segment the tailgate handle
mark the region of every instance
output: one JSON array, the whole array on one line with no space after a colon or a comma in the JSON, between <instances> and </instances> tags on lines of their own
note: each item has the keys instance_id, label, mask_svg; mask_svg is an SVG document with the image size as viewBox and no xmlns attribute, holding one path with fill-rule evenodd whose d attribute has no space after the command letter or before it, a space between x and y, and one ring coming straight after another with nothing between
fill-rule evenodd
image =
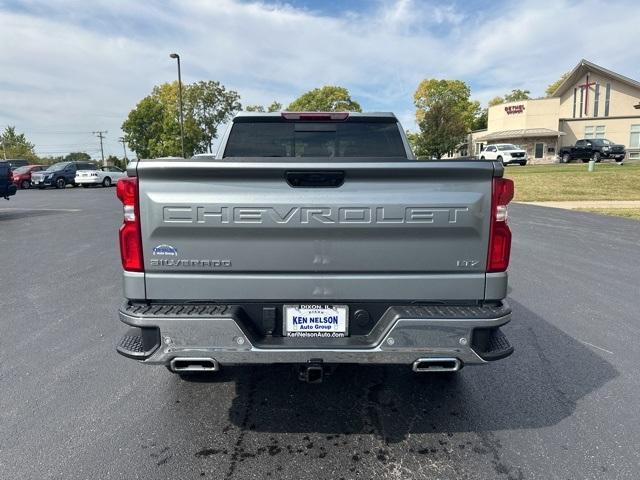
<instances>
[{"instance_id":1,"label":"tailgate handle","mask_svg":"<svg viewBox=\"0 0 640 480\"><path fill-rule=\"evenodd\" d=\"M297 188L334 188L339 187L344 183L345 175L345 171L290 171L285 173L286 182L292 187Z\"/></svg>"}]
</instances>

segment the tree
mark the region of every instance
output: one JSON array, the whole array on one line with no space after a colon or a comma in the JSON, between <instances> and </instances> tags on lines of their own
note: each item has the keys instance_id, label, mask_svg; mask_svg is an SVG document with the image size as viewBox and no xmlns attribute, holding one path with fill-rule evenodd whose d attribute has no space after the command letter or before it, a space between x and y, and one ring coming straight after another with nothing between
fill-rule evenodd
<instances>
[{"instance_id":1,"label":"tree","mask_svg":"<svg viewBox=\"0 0 640 480\"><path fill-rule=\"evenodd\" d=\"M408 130L405 133L410 146L412 150L416 156L419 156L417 152L420 147L419 142L420 144L420 133L418 132L412 132Z\"/></svg>"},{"instance_id":2,"label":"tree","mask_svg":"<svg viewBox=\"0 0 640 480\"><path fill-rule=\"evenodd\" d=\"M416 107L416 119L419 124L421 122L425 114L432 106L444 104L452 108L451 115L460 115L470 129L474 119L478 114L480 110L480 106L479 102L470 100L470 89L465 82L458 80L454 80L424 79L418 86L414 95L414 103Z\"/></svg>"},{"instance_id":3,"label":"tree","mask_svg":"<svg viewBox=\"0 0 640 480\"><path fill-rule=\"evenodd\" d=\"M196 127L201 130L202 140L195 150L212 152L213 141L217 136L218 127L229 120L233 114L241 109L240 97L237 92L227 89L217 81L200 81L188 86L185 95L187 107Z\"/></svg>"},{"instance_id":4,"label":"tree","mask_svg":"<svg viewBox=\"0 0 640 480\"><path fill-rule=\"evenodd\" d=\"M425 112L422 121L419 123L420 133L415 140L416 148L416 155L423 157L440 159L444 155L455 150L455 149L465 137L469 130L468 126L463 115L451 115L453 104L446 101L438 101Z\"/></svg>"},{"instance_id":5,"label":"tree","mask_svg":"<svg viewBox=\"0 0 640 480\"><path fill-rule=\"evenodd\" d=\"M420 131L410 140L414 146L414 150L417 156L441 158L445 154L454 150L457 145L464 140L465 136L476 125L476 119L482 116L479 102L470 100L470 90L464 81L457 80L424 79L418 86L414 95L414 103L416 107L416 117Z\"/></svg>"},{"instance_id":6,"label":"tree","mask_svg":"<svg viewBox=\"0 0 640 480\"><path fill-rule=\"evenodd\" d=\"M250 112L277 112L282 110L282 104L274 100L269 106L265 107L261 105L250 105L245 108L245 111Z\"/></svg>"},{"instance_id":7,"label":"tree","mask_svg":"<svg viewBox=\"0 0 640 480\"><path fill-rule=\"evenodd\" d=\"M559 79L552 83L547 87L545 91L548 97L553 95L558 88L568 77L570 72L566 72L561 75Z\"/></svg>"},{"instance_id":8,"label":"tree","mask_svg":"<svg viewBox=\"0 0 640 480\"><path fill-rule=\"evenodd\" d=\"M164 156L182 156L178 94L178 85L176 81L155 86L150 95L142 99L130 113L121 128L125 133L125 139L138 158L150 158ZM229 119L233 114L241 108L238 92L226 90L219 82L209 81L202 81L194 84L183 86L184 137L185 154L189 157L196 153L211 152L213 140L217 137L218 127Z\"/></svg>"},{"instance_id":9,"label":"tree","mask_svg":"<svg viewBox=\"0 0 640 480\"><path fill-rule=\"evenodd\" d=\"M151 158L155 156L162 156L164 152L157 152L157 144L160 138L165 135L163 124L163 118L165 114L165 108L159 100L153 94L142 99L130 113L121 128L125 134L125 140L128 144L130 149L135 152L138 158Z\"/></svg>"},{"instance_id":10,"label":"tree","mask_svg":"<svg viewBox=\"0 0 640 480\"><path fill-rule=\"evenodd\" d=\"M0 153L0 158L15 159L25 159L31 161L36 161L38 158L34 151L35 145L28 141L24 133L17 134L15 126L7 126L0 136L0 142L2 150Z\"/></svg>"},{"instance_id":11,"label":"tree","mask_svg":"<svg viewBox=\"0 0 640 480\"><path fill-rule=\"evenodd\" d=\"M485 109L481 109L475 117L472 124L471 129L472 131L486 129L488 124L488 108L483 108Z\"/></svg>"},{"instance_id":12,"label":"tree","mask_svg":"<svg viewBox=\"0 0 640 480\"><path fill-rule=\"evenodd\" d=\"M72 152L70 153L64 157L64 161L89 161L91 160L91 156L85 152Z\"/></svg>"},{"instance_id":13,"label":"tree","mask_svg":"<svg viewBox=\"0 0 640 480\"><path fill-rule=\"evenodd\" d=\"M166 83L154 87L151 96L157 99L161 107L160 128L159 134L155 137L150 139L149 145L151 150L152 157L167 156L182 156L180 123L179 102L178 98L179 94L178 81ZM196 153L202 153L206 151L204 145L204 133L198 128L193 115L193 110L189 105L190 98L189 85L183 85L184 136L185 155L189 157Z\"/></svg>"},{"instance_id":14,"label":"tree","mask_svg":"<svg viewBox=\"0 0 640 480\"><path fill-rule=\"evenodd\" d=\"M526 100L530 99L530 90L513 89L511 93L504 95L505 102L512 102Z\"/></svg>"},{"instance_id":15,"label":"tree","mask_svg":"<svg viewBox=\"0 0 640 480\"><path fill-rule=\"evenodd\" d=\"M489 101L489 106L493 106L505 103L527 100L531 98L529 90L513 89L510 93L506 94L502 97L495 97Z\"/></svg>"},{"instance_id":16,"label":"tree","mask_svg":"<svg viewBox=\"0 0 640 480\"><path fill-rule=\"evenodd\" d=\"M488 105L489 107L505 103L504 97L497 96L488 101Z\"/></svg>"},{"instance_id":17,"label":"tree","mask_svg":"<svg viewBox=\"0 0 640 480\"><path fill-rule=\"evenodd\" d=\"M358 102L352 99L349 92L346 88L337 86L322 86L324 87L314 89L305 93L292 102L287 108L288 111L350 111L361 112L362 110Z\"/></svg>"}]
</instances>

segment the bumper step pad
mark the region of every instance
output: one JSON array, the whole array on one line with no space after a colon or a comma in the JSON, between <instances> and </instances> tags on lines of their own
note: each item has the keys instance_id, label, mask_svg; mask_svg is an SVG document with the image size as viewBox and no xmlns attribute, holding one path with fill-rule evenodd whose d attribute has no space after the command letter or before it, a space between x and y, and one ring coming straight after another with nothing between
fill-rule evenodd
<instances>
[{"instance_id":1,"label":"bumper step pad","mask_svg":"<svg viewBox=\"0 0 640 480\"><path fill-rule=\"evenodd\" d=\"M472 347L481 358L486 361L491 361L504 358L512 354L514 350L506 336L499 327L491 329L479 329L474 332L473 336Z\"/></svg>"},{"instance_id":2,"label":"bumper step pad","mask_svg":"<svg viewBox=\"0 0 640 480\"><path fill-rule=\"evenodd\" d=\"M160 336L158 328L145 328L131 327L121 339L116 347L117 352L126 357L137 359L144 359L149 357L160 345Z\"/></svg>"}]
</instances>

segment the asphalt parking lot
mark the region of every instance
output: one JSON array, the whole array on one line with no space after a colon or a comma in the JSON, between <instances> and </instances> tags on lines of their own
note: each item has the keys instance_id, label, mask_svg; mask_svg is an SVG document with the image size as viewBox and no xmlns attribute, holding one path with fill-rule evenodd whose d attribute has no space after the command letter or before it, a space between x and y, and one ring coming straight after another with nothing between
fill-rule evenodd
<instances>
[{"instance_id":1,"label":"asphalt parking lot","mask_svg":"<svg viewBox=\"0 0 640 480\"><path fill-rule=\"evenodd\" d=\"M9 202L0 202L0 346L0 477L8 479L204 478L225 479L345 479L358 478L467 479L636 479L640 474L640 377L637 370L640 363L640 221L515 204L510 211L514 240L510 283L514 320L504 329L517 350L512 357L488 366L465 368L455 379L435 375L415 376L408 367L341 367L321 385L301 384L288 367L225 370L208 382L184 382L161 367L146 367L116 355L113 347L123 330L116 313L121 300L120 267L116 236L122 213L113 189L22 190Z\"/></svg>"}]
</instances>

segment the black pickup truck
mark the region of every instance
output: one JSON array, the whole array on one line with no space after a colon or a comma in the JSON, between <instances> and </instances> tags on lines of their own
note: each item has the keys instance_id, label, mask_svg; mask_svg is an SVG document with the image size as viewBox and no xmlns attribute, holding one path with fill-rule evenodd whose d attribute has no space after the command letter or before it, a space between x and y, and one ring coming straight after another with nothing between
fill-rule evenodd
<instances>
[{"instance_id":1,"label":"black pickup truck","mask_svg":"<svg viewBox=\"0 0 640 480\"><path fill-rule=\"evenodd\" d=\"M558 153L561 163L569 163L572 159L581 160L586 163L591 160L599 162L603 159L613 159L621 165L626 155L625 145L615 144L609 140L602 138L596 138L594 139L584 139L578 140L574 146L569 146L560 148Z\"/></svg>"},{"instance_id":2,"label":"black pickup truck","mask_svg":"<svg viewBox=\"0 0 640 480\"><path fill-rule=\"evenodd\" d=\"M15 184L13 184L12 170L10 164L5 161L0 161L0 197L4 198L8 200L10 196L15 195L17 188Z\"/></svg>"}]
</instances>

